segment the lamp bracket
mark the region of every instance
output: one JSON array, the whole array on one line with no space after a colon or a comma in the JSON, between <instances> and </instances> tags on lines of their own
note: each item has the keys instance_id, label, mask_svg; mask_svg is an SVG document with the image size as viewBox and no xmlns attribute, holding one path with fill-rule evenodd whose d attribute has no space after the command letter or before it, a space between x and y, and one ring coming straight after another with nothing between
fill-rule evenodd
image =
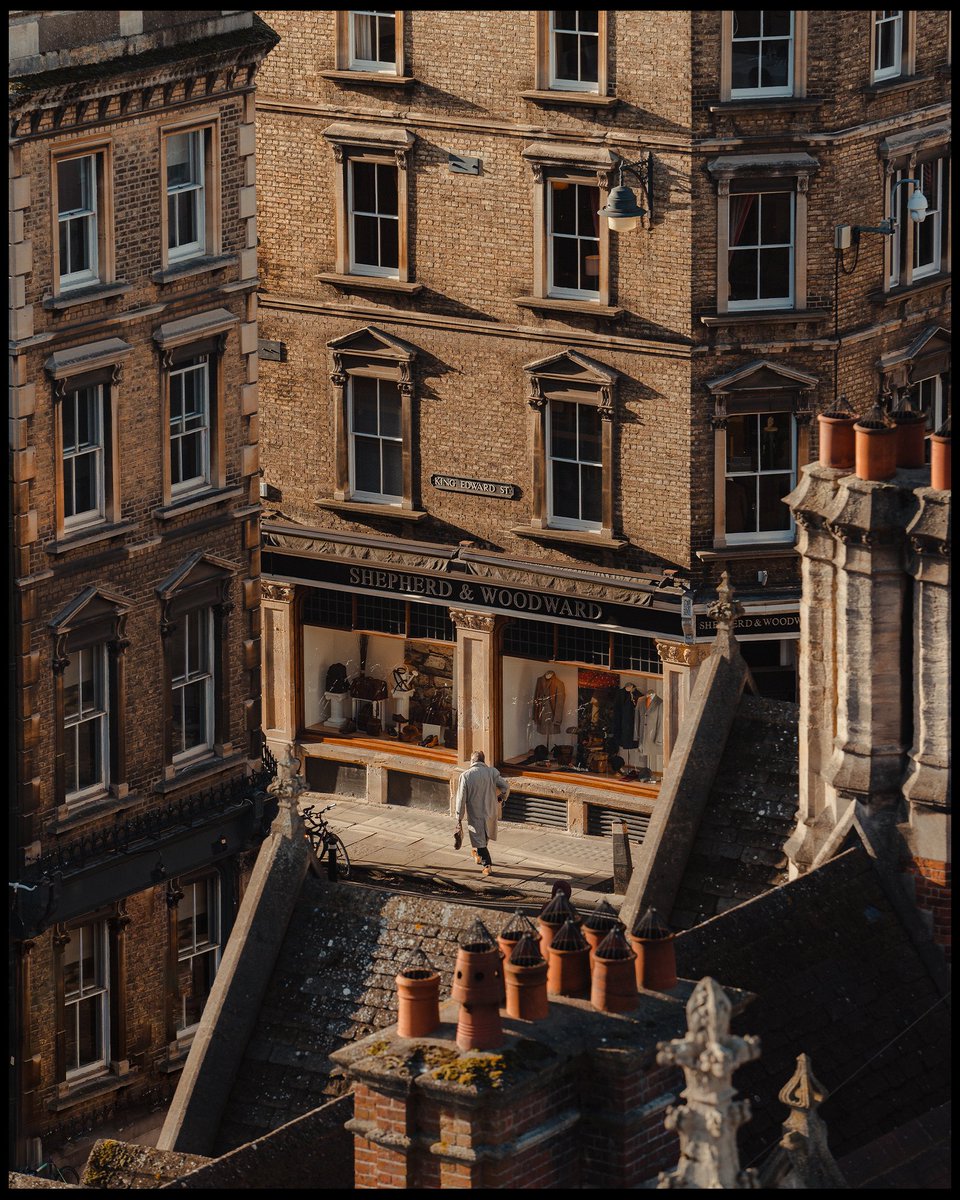
<instances>
[{"instance_id":1,"label":"lamp bracket","mask_svg":"<svg viewBox=\"0 0 960 1200\"><path fill-rule=\"evenodd\" d=\"M639 181L644 191L648 209L647 216L653 221L653 159L652 152L648 152L635 163L628 163L621 158L618 165L618 186L624 186L624 173L628 172Z\"/></svg>"}]
</instances>

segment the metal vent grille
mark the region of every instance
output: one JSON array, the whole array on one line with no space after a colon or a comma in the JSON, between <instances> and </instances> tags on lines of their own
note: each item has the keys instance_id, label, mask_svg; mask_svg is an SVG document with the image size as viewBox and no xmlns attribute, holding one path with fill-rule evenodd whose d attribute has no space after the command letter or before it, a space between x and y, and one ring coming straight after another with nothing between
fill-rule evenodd
<instances>
[{"instance_id":1,"label":"metal vent grille","mask_svg":"<svg viewBox=\"0 0 960 1200\"><path fill-rule=\"evenodd\" d=\"M530 796L521 793L511 792L504 804L501 817L507 821L537 824L567 830L567 803L565 799Z\"/></svg>"},{"instance_id":2,"label":"metal vent grille","mask_svg":"<svg viewBox=\"0 0 960 1200\"><path fill-rule=\"evenodd\" d=\"M610 835L615 828L619 830L621 821L625 821L632 841L642 844L651 817L647 814L621 812L600 806L588 805L587 830L588 835L603 836Z\"/></svg>"}]
</instances>

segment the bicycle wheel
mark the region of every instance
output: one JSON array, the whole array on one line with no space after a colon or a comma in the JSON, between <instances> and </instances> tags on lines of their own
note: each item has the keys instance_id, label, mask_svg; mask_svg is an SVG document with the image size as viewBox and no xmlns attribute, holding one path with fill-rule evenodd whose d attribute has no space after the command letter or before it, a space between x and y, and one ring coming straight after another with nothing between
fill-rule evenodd
<instances>
[{"instance_id":1,"label":"bicycle wheel","mask_svg":"<svg viewBox=\"0 0 960 1200\"><path fill-rule=\"evenodd\" d=\"M332 843L335 847L336 853L337 873L337 877L344 879L349 877L350 873L350 860L345 846L341 838L337 835L333 835Z\"/></svg>"},{"instance_id":2,"label":"bicycle wheel","mask_svg":"<svg viewBox=\"0 0 960 1200\"><path fill-rule=\"evenodd\" d=\"M79 1175L76 1169L70 1166L57 1166L56 1171L62 1181L66 1183L79 1184Z\"/></svg>"}]
</instances>

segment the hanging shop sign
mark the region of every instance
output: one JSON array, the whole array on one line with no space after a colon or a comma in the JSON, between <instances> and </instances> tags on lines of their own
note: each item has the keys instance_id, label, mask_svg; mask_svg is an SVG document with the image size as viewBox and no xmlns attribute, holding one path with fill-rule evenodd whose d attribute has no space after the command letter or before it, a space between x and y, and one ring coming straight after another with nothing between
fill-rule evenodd
<instances>
[{"instance_id":1,"label":"hanging shop sign","mask_svg":"<svg viewBox=\"0 0 960 1200\"><path fill-rule=\"evenodd\" d=\"M737 639L745 636L755 638L763 636L772 638L798 636L800 631L800 620L799 611L779 613L747 613L737 617L734 632ZM717 627L716 621L704 614L696 614L696 638L712 638L716 635Z\"/></svg>"},{"instance_id":2,"label":"hanging shop sign","mask_svg":"<svg viewBox=\"0 0 960 1200\"><path fill-rule=\"evenodd\" d=\"M633 634L681 639L683 635L679 605L674 610L616 604L592 598L520 588L481 578L422 573L393 567L314 557L266 547L262 553L262 575L271 579L310 584L354 592L374 593L397 599L410 599L559 622L610 628Z\"/></svg>"},{"instance_id":3,"label":"hanging shop sign","mask_svg":"<svg viewBox=\"0 0 960 1200\"><path fill-rule=\"evenodd\" d=\"M515 499L519 497L520 491L519 487L513 483L486 481L452 476L438 473L433 473L430 478L431 485L438 490L458 492L485 496L494 498Z\"/></svg>"}]
</instances>

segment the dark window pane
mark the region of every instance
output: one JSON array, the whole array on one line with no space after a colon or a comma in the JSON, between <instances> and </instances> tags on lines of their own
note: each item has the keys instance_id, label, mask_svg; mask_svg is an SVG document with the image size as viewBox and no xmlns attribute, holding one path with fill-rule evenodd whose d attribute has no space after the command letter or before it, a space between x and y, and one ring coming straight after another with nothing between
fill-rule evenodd
<instances>
[{"instance_id":1,"label":"dark window pane","mask_svg":"<svg viewBox=\"0 0 960 1200\"><path fill-rule=\"evenodd\" d=\"M90 719L77 727L77 790L93 786L101 781L100 760L100 719Z\"/></svg>"},{"instance_id":2,"label":"dark window pane","mask_svg":"<svg viewBox=\"0 0 960 1200\"><path fill-rule=\"evenodd\" d=\"M747 471L754 472L758 469L757 454L757 442L758 418L756 414L729 416L727 423L727 472L740 472Z\"/></svg>"},{"instance_id":3,"label":"dark window pane","mask_svg":"<svg viewBox=\"0 0 960 1200\"><path fill-rule=\"evenodd\" d=\"M734 10L733 15L733 37L738 38L746 38L759 36L761 32L761 26L762 10Z\"/></svg>"},{"instance_id":4,"label":"dark window pane","mask_svg":"<svg viewBox=\"0 0 960 1200\"><path fill-rule=\"evenodd\" d=\"M790 269L791 251L787 248L772 250L760 250L759 255L760 278L759 291L760 298L788 297L790 293Z\"/></svg>"},{"instance_id":5,"label":"dark window pane","mask_svg":"<svg viewBox=\"0 0 960 1200\"><path fill-rule=\"evenodd\" d=\"M383 494L396 497L402 496L403 492L402 471L402 453L401 444L397 442L382 442L383 468L383 483L382 490Z\"/></svg>"},{"instance_id":6,"label":"dark window pane","mask_svg":"<svg viewBox=\"0 0 960 1200\"><path fill-rule=\"evenodd\" d=\"M556 460L553 464L553 497L552 512L554 516L573 519L580 519L579 484L579 469L576 464Z\"/></svg>"},{"instance_id":7,"label":"dark window pane","mask_svg":"<svg viewBox=\"0 0 960 1200\"><path fill-rule=\"evenodd\" d=\"M575 185L559 181L551 184L551 192L553 208L553 231L557 233L577 234L576 217L577 189Z\"/></svg>"},{"instance_id":8,"label":"dark window pane","mask_svg":"<svg viewBox=\"0 0 960 1200\"><path fill-rule=\"evenodd\" d=\"M765 193L760 198L761 222L761 243L766 244L789 244L791 240L791 225L792 193Z\"/></svg>"},{"instance_id":9,"label":"dark window pane","mask_svg":"<svg viewBox=\"0 0 960 1200\"><path fill-rule=\"evenodd\" d=\"M380 381L380 434L384 437L394 437L399 438L401 434L401 400L396 385L388 381Z\"/></svg>"},{"instance_id":10,"label":"dark window pane","mask_svg":"<svg viewBox=\"0 0 960 1200\"><path fill-rule=\"evenodd\" d=\"M354 261L359 264L379 266L378 231L378 222L376 218L364 216L354 216Z\"/></svg>"},{"instance_id":11,"label":"dark window pane","mask_svg":"<svg viewBox=\"0 0 960 1200\"><path fill-rule=\"evenodd\" d=\"M557 659L561 661L577 662L603 666L608 666L610 653L609 643L610 639L607 632L598 630L559 626L557 638Z\"/></svg>"},{"instance_id":12,"label":"dark window pane","mask_svg":"<svg viewBox=\"0 0 960 1200\"><path fill-rule=\"evenodd\" d=\"M176 195L173 199L177 208L177 236L174 240L173 245L183 245L198 240L196 193L192 191L187 191Z\"/></svg>"},{"instance_id":13,"label":"dark window pane","mask_svg":"<svg viewBox=\"0 0 960 1200\"><path fill-rule=\"evenodd\" d=\"M602 472L600 467L594 466L582 466L581 471L581 519L599 524L602 520Z\"/></svg>"},{"instance_id":14,"label":"dark window pane","mask_svg":"<svg viewBox=\"0 0 960 1200\"><path fill-rule=\"evenodd\" d=\"M94 454L83 454L73 460L74 474L74 494L72 511L68 515L90 511L97 507L97 496L95 458Z\"/></svg>"},{"instance_id":15,"label":"dark window pane","mask_svg":"<svg viewBox=\"0 0 960 1200\"><path fill-rule=\"evenodd\" d=\"M760 78L762 87L781 88L787 86L789 75L789 43L785 41L776 41L763 44Z\"/></svg>"},{"instance_id":16,"label":"dark window pane","mask_svg":"<svg viewBox=\"0 0 960 1200\"><path fill-rule=\"evenodd\" d=\"M358 433L378 434L379 430L378 419L378 380L353 376L351 382L353 405L353 430Z\"/></svg>"},{"instance_id":17,"label":"dark window pane","mask_svg":"<svg viewBox=\"0 0 960 1200\"><path fill-rule=\"evenodd\" d=\"M757 271L758 251L752 249L730 252L728 268L729 301L753 300L757 298Z\"/></svg>"},{"instance_id":18,"label":"dark window pane","mask_svg":"<svg viewBox=\"0 0 960 1200\"><path fill-rule=\"evenodd\" d=\"M762 10L763 22L763 33L765 37L789 36L791 23L791 10Z\"/></svg>"},{"instance_id":19,"label":"dark window pane","mask_svg":"<svg viewBox=\"0 0 960 1200\"><path fill-rule=\"evenodd\" d=\"M87 223L84 219L76 219L68 222L69 250L69 272L72 273L87 269L90 265L86 235Z\"/></svg>"},{"instance_id":20,"label":"dark window pane","mask_svg":"<svg viewBox=\"0 0 960 1200\"><path fill-rule=\"evenodd\" d=\"M83 159L72 159L58 163L57 171L59 212L64 213L73 211L87 207L88 199L84 185Z\"/></svg>"},{"instance_id":21,"label":"dark window pane","mask_svg":"<svg viewBox=\"0 0 960 1200\"><path fill-rule=\"evenodd\" d=\"M731 534L756 532L756 477L752 476L728 478L726 482L726 533Z\"/></svg>"},{"instance_id":22,"label":"dark window pane","mask_svg":"<svg viewBox=\"0 0 960 1200\"><path fill-rule=\"evenodd\" d=\"M187 685L183 689L183 700L184 722L183 731L184 737L183 748L188 749L206 743L205 715L206 681L198 681Z\"/></svg>"},{"instance_id":23,"label":"dark window pane","mask_svg":"<svg viewBox=\"0 0 960 1200\"><path fill-rule=\"evenodd\" d=\"M93 1063L102 1057L100 1029L102 1016L102 1003L98 995L75 1005L78 1021L78 1030L74 1066L79 1067Z\"/></svg>"},{"instance_id":24,"label":"dark window pane","mask_svg":"<svg viewBox=\"0 0 960 1200\"><path fill-rule=\"evenodd\" d=\"M549 659L554 658L555 633L557 626L547 622L541 622L522 619L514 619L505 627L503 637L503 654L516 656Z\"/></svg>"},{"instance_id":25,"label":"dark window pane","mask_svg":"<svg viewBox=\"0 0 960 1200\"><path fill-rule=\"evenodd\" d=\"M787 412L764 415L760 419L760 470L791 469L791 417Z\"/></svg>"},{"instance_id":26,"label":"dark window pane","mask_svg":"<svg viewBox=\"0 0 960 1200\"><path fill-rule=\"evenodd\" d=\"M599 408L591 405L582 404L576 406L579 425L579 456L581 460L596 463L601 462L601 420Z\"/></svg>"},{"instance_id":27,"label":"dark window pane","mask_svg":"<svg viewBox=\"0 0 960 1200\"><path fill-rule=\"evenodd\" d=\"M598 237L599 233L599 188L578 185L576 188L578 213L578 227L577 231L581 236Z\"/></svg>"},{"instance_id":28,"label":"dark window pane","mask_svg":"<svg viewBox=\"0 0 960 1200\"><path fill-rule=\"evenodd\" d=\"M353 176L353 210L371 213L376 211L376 195L375 186L376 164L360 162L353 162L351 167Z\"/></svg>"},{"instance_id":29,"label":"dark window pane","mask_svg":"<svg viewBox=\"0 0 960 1200\"><path fill-rule=\"evenodd\" d=\"M354 440L355 487L359 491L380 494L380 442L376 439L357 436Z\"/></svg>"},{"instance_id":30,"label":"dark window pane","mask_svg":"<svg viewBox=\"0 0 960 1200\"><path fill-rule=\"evenodd\" d=\"M378 45L377 60L382 63L396 62L396 50L395 21L389 18L378 18Z\"/></svg>"},{"instance_id":31,"label":"dark window pane","mask_svg":"<svg viewBox=\"0 0 960 1200\"><path fill-rule=\"evenodd\" d=\"M579 21L579 28L583 31L590 31L596 33L598 30L598 10L579 10L577 14ZM588 42L592 41L595 43L596 39L583 39Z\"/></svg>"},{"instance_id":32,"label":"dark window pane","mask_svg":"<svg viewBox=\"0 0 960 1200\"><path fill-rule=\"evenodd\" d=\"M401 600L391 600L357 594L356 629L391 633L405 633L405 602Z\"/></svg>"},{"instance_id":33,"label":"dark window pane","mask_svg":"<svg viewBox=\"0 0 960 1200\"><path fill-rule=\"evenodd\" d=\"M382 215L388 214L397 215L399 211L398 207L397 168L384 165L377 165L377 206L376 211Z\"/></svg>"},{"instance_id":34,"label":"dark window pane","mask_svg":"<svg viewBox=\"0 0 960 1200\"><path fill-rule=\"evenodd\" d=\"M311 588L305 593L303 605L303 623L339 628L351 629L353 624L351 595L329 589Z\"/></svg>"},{"instance_id":35,"label":"dark window pane","mask_svg":"<svg viewBox=\"0 0 960 1200\"><path fill-rule=\"evenodd\" d=\"M180 439L180 481L196 478L202 474L202 440L200 435L187 435Z\"/></svg>"},{"instance_id":36,"label":"dark window pane","mask_svg":"<svg viewBox=\"0 0 960 1200\"><path fill-rule=\"evenodd\" d=\"M579 289L580 285L578 243L575 238L555 237L553 241L553 285L558 288Z\"/></svg>"},{"instance_id":37,"label":"dark window pane","mask_svg":"<svg viewBox=\"0 0 960 1200\"><path fill-rule=\"evenodd\" d=\"M70 226L71 222L61 222L59 229L59 240L60 274L66 274L70 273L69 255L69 240Z\"/></svg>"},{"instance_id":38,"label":"dark window pane","mask_svg":"<svg viewBox=\"0 0 960 1200\"><path fill-rule=\"evenodd\" d=\"M399 261L398 222L390 217L379 221L380 233L380 253L379 266L387 268L398 268Z\"/></svg>"},{"instance_id":39,"label":"dark window pane","mask_svg":"<svg viewBox=\"0 0 960 1200\"><path fill-rule=\"evenodd\" d=\"M772 475L762 475L759 479L759 529L766 531L783 531L790 528L790 510L780 499L791 491L791 473Z\"/></svg>"},{"instance_id":40,"label":"dark window pane","mask_svg":"<svg viewBox=\"0 0 960 1200\"><path fill-rule=\"evenodd\" d=\"M555 401L550 404L551 430L551 456L573 459L577 458L577 405L569 402Z\"/></svg>"},{"instance_id":41,"label":"dark window pane","mask_svg":"<svg viewBox=\"0 0 960 1200\"><path fill-rule=\"evenodd\" d=\"M77 447L77 406L76 402L77 394L69 394L62 406L62 438L63 448L65 452L73 450Z\"/></svg>"},{"instance_id":42,"label":"dark window pane","mask_svg":"<svg viewBox=\"0 0 960 1200\"><path fill-rule=\"evenodd\" d=\"M751 193L736 195L730 197L730 213L729 244L732 248L741 245L751 246L756 244L758 239L758 195Z\"/></svg>"},{"instance_id":43,"label":"dark window pane","mask_svg":"<svg viewBox=\"0 0 960 1200\"><path fill-rule=\"evenodd\" d=\"M735 44L732 53L732 78L731 83L733 89L752 89L757 88L760 42L740 42Z\"/></svg>"},{"instance_id":44,"label":"dark window pane","mask_svg":"<svg viewBox=\"0 0 960 1200\"><path fill-rule=\"evenodd\" d=\"M573 30L578 29L578 16L580 15L577 10L554 11L554 25L556 29Z\"/></svg>"},{"instance_id":45,"label":"dark window pane","mask_svg":"<svg viewBox=\"0 0 960 1200\"><path fill-rule=\"evenodd\" d=\"M579 239L579 289L586 291L597 291L599 284L599 243L591 239Z\"/></svg>"},{"instance_id":46,"label":"dark window pane","mask_svg":"<svg viewBox=\"0 0 960 1200\"><path fill-rule=\"evenodd\" d=\"M598 82L598 37L585 37L581 39L580 77L582 81Z\"/></svg>"},{"instance_id":47,"label":"dark window pane","mask_svg":"<svg viewBox=\"0 0 960 1200\"><path fill-rule=\"evenodd\" d=\"M579 40L576 34L557 32L555 36L555 49L556 61L555 66L556 78L563 80L576 80L578 76Z\"/></svg>"}]
</instances>

